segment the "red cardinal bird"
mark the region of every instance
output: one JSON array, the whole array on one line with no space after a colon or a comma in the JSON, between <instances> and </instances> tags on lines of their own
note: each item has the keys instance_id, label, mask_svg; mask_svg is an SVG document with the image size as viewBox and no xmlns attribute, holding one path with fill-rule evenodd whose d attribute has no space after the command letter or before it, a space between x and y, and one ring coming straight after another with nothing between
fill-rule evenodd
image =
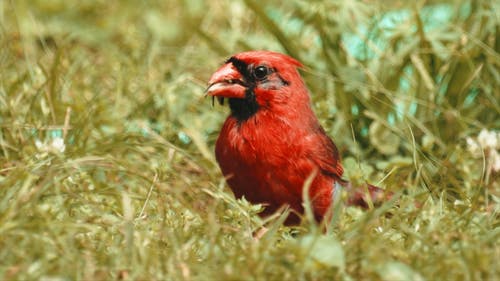
<instances>
[{"instance_id":1,"label":"red cardinal bird","mask_svg":"<svg viewBox=\"0 0 500 281\"><path fill-rule=\"evenodd\" d=\"M347 181L342 179L343 169L338 151L334 143L326 134L312 110L308 90L297 69L302 66L300 62L284 54L267 51L250 51L237 54L228 59L223 66L214 73L210 79L207 95L217 98L222 105L227 97L231 113L224 123L216 144L215 152L217 160L228 184L237 198L244 197L251 202L266 205L263 215L271 214L284 205L290 206L298 214L291 214L287 220L288 225L299 222L299 214L303 213L302 195L305 181L308 177L313 177L310 185L309 194L315 218L319 221L323 219L335 196L339 196L341 187L351 189ZM363 188L351 193L347 203L353 205L367 206ZM383 190L371 185L367 185L371 198L375 202L383 196Z\"/></svg>"}]
</instances>

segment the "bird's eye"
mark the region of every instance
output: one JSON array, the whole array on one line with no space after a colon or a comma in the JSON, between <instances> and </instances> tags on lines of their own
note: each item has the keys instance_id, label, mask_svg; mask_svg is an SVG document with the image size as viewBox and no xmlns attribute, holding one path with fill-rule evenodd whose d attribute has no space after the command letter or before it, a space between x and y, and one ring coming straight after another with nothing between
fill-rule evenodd
<instances>
[{"instance_id":1,"label":"bird's eye","mask_svg":"<svg viewBox=\"0 0 500 281\"><path fill-rule=\"evenodd\" d=\"M255 68L254 73L255 78L257 78L259 80L264 79L269 73L269 69L265 66L259 66Z\"/></svg>"}]
</instances>

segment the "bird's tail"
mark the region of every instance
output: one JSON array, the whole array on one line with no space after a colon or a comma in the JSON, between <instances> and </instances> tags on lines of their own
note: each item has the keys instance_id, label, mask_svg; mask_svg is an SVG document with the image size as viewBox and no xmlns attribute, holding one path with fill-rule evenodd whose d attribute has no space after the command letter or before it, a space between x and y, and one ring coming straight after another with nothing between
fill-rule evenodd
<instances>
[{"instance_id":1,"label":"bird's tail","mask_svg":"<svg viewBox=\"0 0 500 281\"><path fill-rule=\"evenodd\" d=\"M349 182L345 181L340 184L344 187L347 192L347 200L346 204L349 206L357 206L363 208L369 208L371 202L375 206L379 206L391 199L393 197L393 193L368 183L362 186L354 186Z\"/></svg>"}]
</instances>

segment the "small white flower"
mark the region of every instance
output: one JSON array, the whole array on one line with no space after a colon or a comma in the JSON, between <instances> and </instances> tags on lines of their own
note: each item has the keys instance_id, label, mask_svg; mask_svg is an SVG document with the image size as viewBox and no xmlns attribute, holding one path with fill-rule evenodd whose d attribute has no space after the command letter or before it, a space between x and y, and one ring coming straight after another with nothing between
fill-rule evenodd
<instances>
[{"instance_id":1,"label":"small white flower","mask_svg":"<svg viewBox=\"0 0 500 281\"><path fill-rule=\"evenodd\" d=\"M500 146L500 132L490 131L483 129L476 138L466 137L467 148L471 153L475 157L485 157L488 165L488 171L496 172L500 171L500 156L499 152Z\"/></svg>"},{"instance_id":2,"label":"small white flower","mask_svg":"<svg viewBox=\"0 0 500 281\"><path fill-rule=\"evenodd\" d=\"M477 138L478 143L484 148L482 149L496 149L498 144L497 134L493 131L488 131L484 128L480 133Z\"/></svg>"},{"instance_id":3,"label":"small white flower","mask_svg":"<svg viewBox=\"0 0 500 281\"><path fill-rule=\"evenodd\" d=\"M37 149L41 151L45 150L44 147L45 146L41 141L37 139L35 142L35 145Z\"/></svg>"},{"instance_id":4,"label":"small white flower","mask_svg":"<svg viewBox=\"0 0 500 281\"><path fill-rule=\"evenodd\" d=\"M51 140L50 143L46 143L41 141L37 139L35 143L36 148L41 152L48 152L63 153L65 150L65 146L64 139L60 137L56 137Z\"/></svg>"},{"instance_id":5,"label":"small white flower","mask_svg":"<svg viewBox=\"0 0 500 281\"><path fill-rule=\"evenodd\" d=\"M494 172L500 171L500 155L497 150L492 150L490 154L491 167Z\"/></svg>"},{"instance_id":6,"label":"small white flower","mask_svg":"<svg viewBox=\"0 0 500 281\"><path fill-rule=\"evenodd\" d=\"M54 150L61 152L61 153L65 151L65 146L64 139L59 137L52 139L51 146Z\"/></svg>"},{"instance_id":7,"label":"small white flower","mask_svg":"<svg viewBox=\"0 0 500 281\"><path fill-rule=\"evenodd\" d=\"M481 149L479 145L473 138L469 137L467 137L466 140L468 150L474 155L477 155L481 153Z\"/></svg>"}]
</instances>

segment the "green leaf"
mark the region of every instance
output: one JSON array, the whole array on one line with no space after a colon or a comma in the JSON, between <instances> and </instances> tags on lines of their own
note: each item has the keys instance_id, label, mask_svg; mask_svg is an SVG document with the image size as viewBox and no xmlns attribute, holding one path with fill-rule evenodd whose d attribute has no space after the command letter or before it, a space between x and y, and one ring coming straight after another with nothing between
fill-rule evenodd
<instances>
[{"instance_id":1,"label":"green leaf","mask_svg":"<svg viewBox=\"0 0 500 281\"><path fill-rule=\"evenodd\" d=\"M382 280L393 281L391 280L398 281L406 281L404 280L413 281L421 281L425 280L421 275L416 272L411 268L405 264L400 262L392 261L384 264L377 270L377 272Z\"/></svg>"},{"instance_id":2,"label":"green leaf","mask_svg":"<svg viewBox=\"0 0 500 281\"><path fill-rule=\"evenodd\" d=\"M345 267L345 258L343 249L341 244L335 237L323 235L319 236L311 235L307 235L300 241L302 249L307 251L312 259L312 260L325 266L338 268L343 271Z\"/></svg>"}]
</instances>

